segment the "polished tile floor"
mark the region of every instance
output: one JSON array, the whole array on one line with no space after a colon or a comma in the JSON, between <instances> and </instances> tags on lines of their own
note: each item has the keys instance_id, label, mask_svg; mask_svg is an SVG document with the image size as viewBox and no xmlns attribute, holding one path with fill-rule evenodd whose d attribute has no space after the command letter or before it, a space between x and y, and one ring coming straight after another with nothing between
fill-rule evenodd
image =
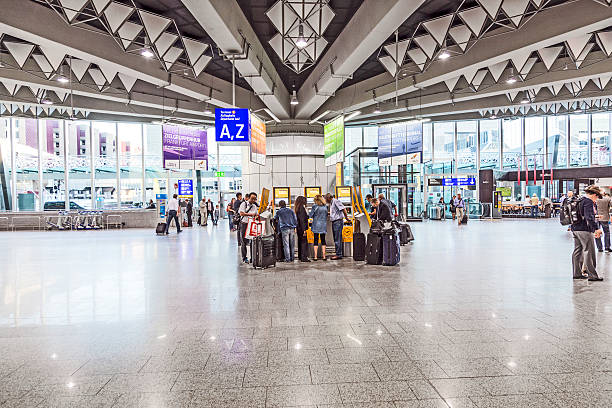
<instances>
[{"instance_id":1,"label":"polished tile floor","mask_svg":"<svg viewBox=\"0 0 612 408\"><path fill-rule=\"evenodd\" d=\"M599 270L605 282L572 281L570 268L571 238L556 220L474 221L460 228L448 221L412 224L417 241L403 249L400 267L372 267L350 261L285 265L259 272L239 265L235 237L227 232L227 223L159 238L150 230L75 232L0 232L0 405L14 407L373 407L612 407L612 298L610 270L612 255L598 254Z\"/></svg>"}]
</instances>

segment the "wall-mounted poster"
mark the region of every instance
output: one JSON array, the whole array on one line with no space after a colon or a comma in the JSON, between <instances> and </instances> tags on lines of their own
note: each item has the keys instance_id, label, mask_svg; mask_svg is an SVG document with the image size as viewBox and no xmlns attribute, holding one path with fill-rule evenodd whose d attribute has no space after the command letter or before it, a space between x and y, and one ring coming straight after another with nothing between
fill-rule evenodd
<instances>
[{"instance_id":1,"label":"wall-mounted poster","mask_svg":"<svg viewBox=\"0 0 612 408\"><path fill-rule=\"evenodd\" d=\"M325 158L325 166L331 166L344 161L344 116L339 116L324 126L324 142L325 148L324 152Z\"/></svg>"},{"instance_id":2,"label":"wall-mounted poster","mask_svg":"<svg viewBox=\"0 0 612 408\"><path fill-rule=\"evenodd\" d=\"M250 119L251 121L251 128L250 151L250 160L255 163L261 165L265 165L266 153L266 123L254 115L251 115Z\"/></svg>"},{"instance_id":3,"label":"wall-mounted poster","mask_svg":"<svg viewBox=\"0 0 612 408\"><path fill-rule=\"evenodd\" d=\"M162 130L163 165L165 169L193 169L206 170L208 166L207 130L183 126L163 125Z\"/></svg>"},{"instance_id":4,"label":"wall-mounted poster","mask_svg":"<svg viewBox=\"0 0 612 408\"><path fill-rule=\"evenodd\" d=\"M378 132L378 157L380 166L415 164L421 163L422 158L423 140L423 126L421 122L409 122L379 127Z\"/></svg>"}]
</instances>

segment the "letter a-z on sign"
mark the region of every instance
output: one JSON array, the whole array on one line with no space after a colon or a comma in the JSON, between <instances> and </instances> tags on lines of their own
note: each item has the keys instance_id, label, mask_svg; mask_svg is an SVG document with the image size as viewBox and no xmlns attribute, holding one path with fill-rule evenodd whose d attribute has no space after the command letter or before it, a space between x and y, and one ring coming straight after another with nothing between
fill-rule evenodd
<instances>
[{"instance_id":1,"label":"letter a-z on sign","mask_svg":"<svg viewBox=\"0 0 612 408\"><path fill-rule=\"evenodd\" d=\"M250 126L249 109L216 109L215 114L215 136L217 142L231 144L239 144L248 143L250 139Z\"/></svg>"}]
</instances>

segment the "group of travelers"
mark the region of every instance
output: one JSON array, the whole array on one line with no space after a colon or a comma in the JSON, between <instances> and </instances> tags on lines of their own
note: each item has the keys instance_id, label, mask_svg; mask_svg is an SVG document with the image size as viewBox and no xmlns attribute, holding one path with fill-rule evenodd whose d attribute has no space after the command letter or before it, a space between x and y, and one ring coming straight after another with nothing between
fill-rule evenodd
<instances>
[{"instance_id":1,"label":"group of travelers","mask_svg":"<svg viewBox=\"0 0 612 408\"><path fill-rule=\"evenodd\" d=\"M307 201L304 196L297 197L295 203L294 210L290 208L284 200L279 201L274 217L278 229L277 233L282 241L285 262L291 263L295 261L295 252L296 246L295 237L297 236L297 259L302 262L310 262L307 236L309 228L309 219L313 219L310 230L314 237L314 255L311 260L316 262L319 246L321 247L321 260L327 260L326 247L327 220L331 221L332 231L335 248L335 255L329 259L338 260L343 259L343 251L342 232L345 220L350 222L347 210L341 201L329 193L324 196L318 194L314 199L314 203L309 213L306 207ZM248 252L250 245L250 240L245 238L249 220L259 214L259 206L257 202L257 193L251 192L243 200L242 193L237 193L232 205L233 223L237 225L237 234L238 244L241 248L241 258L244 263L249 263Z\"/></svg>"},{"instance_id":2,"label":"group of travelers","mask_svg":"<svg viewBox=\"0 0 612 408\"><path fill-rule=\"evenodd\" d=\"M561 219L570 218L571 224L568 229L572 232L574 243L574 248L572 256L573 279L587 279L591 281L602 281L596 270L596 247L599 252L612 252L610 245L610 219L611 199L609 194L603 192L598 186L590 185L584 191L584 196L575 198L572 190L561 198L562 212Z\"/></svg>"},{"instance_id":3,"label":"group of travelers","mask_svg":"<svg viewBox=\"0 0 612 408\"><path fill-rule=\"evenodd\" d=\"M377 198L372 196L371 194L366 195L366 200L365 204L366 210L372 220L378 220L384 222L390 222L398 216L396 204L389 200L381 192Z\"/></svg>"},{"instance_id":4,"label":"group of travelers","mask_svg":"<svg viewBox=\"0 0 612 408\"><path fill-rule=\"evenodd\" d=\"M192 199L179 200L178 195L173 193L173 197L169 199L166 205L166 212L167 216L165 233L168 234L171 223L174 220L177 229L177 233L181 233L181 226L186 227L193 227L193 217L194 211ZM213 225L217 225L219 217L220 217L219 206L214 204L211 199L202 198L199 204L198 219L197 224L201 226L207 226L208 219L210 216ZM182 218L183 212L183 210L186 217Z\"/></svg>"},{"instance_id":5,"label":"group of travelers","mask_svg":"<svg viewBox=\"0 0 612 408\"><path fill-rule=\"evenodd\" d=\"M208 218L210 217L213 224L216 226L220 217L220 213L219 204L214 204L210 198L207 200L204 197L199 203L199 211L198 224L201 226L208 226ZM188 218L191 219L191 218L188 212Z\"/></svg>"}]
</instances>

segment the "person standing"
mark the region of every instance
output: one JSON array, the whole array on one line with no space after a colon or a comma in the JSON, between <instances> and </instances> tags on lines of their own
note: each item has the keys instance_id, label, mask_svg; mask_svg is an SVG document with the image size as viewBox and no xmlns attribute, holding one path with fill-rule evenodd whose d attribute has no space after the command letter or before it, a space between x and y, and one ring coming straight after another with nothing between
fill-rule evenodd
<instances>
[{"instance_id":1,"label":"person standing","mask_svg":"<svg viewBox=\"0 0 612 408\"><path fill-rule=\"evenodd\" d=\"M531 197L530 201L531 207L531 217L533 218L537 218L539 214L539 199L535 193Z\"/></svg>"},{"instance_id":2,"label":"person standing","mask_svg":"<svg viewBox=\"0 0 612 408\"><path fill-rule=\"evenodd\" d=\"M193 204L191 200L192 199L187 199L186 208L186 212L188 225L187 226L189 227L193 227L193 222L192 224L193 216Z\"/></svg>"},{"instance_id":3,"label":"person standing","mask_svg":"<svg viewBox=\"0 0 612 408\"><path fill-rule=\"evenodd\" d=\"M209 198L206 204L207 217L208 216L210 216L212 222L213 221L214 217L214 205L211 199Z\"/></svg>"},{"instance_id":4,"label":"person standing","mask_svg":"<svg viewBox=\"0 0 612 408\"><path fill-rule=\"evenodd\" d=\"M371 213L372 211L372 203L373 197L371 194L367 194L366 196L365 209L368 213Z\"/></svg>"},{"instance_id":5,"label":"person standing","mask_svg":"<svg viewBox=\"0 0 612 408\"><path fill-rule=\"evenodd\" d=\"M177 228L177 234L181 232L179 217L180 215L180 208L177 194L174 194L172 198L168 200L167 207L168 214L167 216L165 233L169 235L169 227L173 219Z\"/></svg>"},{"instance_id":6,"label":"person standing","mask_svg":"<svg viewBox=\"0 0 612 408\"><path fill-rule=\"evenodd\" d=\"M294 236L298 221L295 213L289 208L287 208L285 200L281 200L279 203L280 208L276 212L274 216L275 219L278 223L282 238L285 257L285 262L294 262L295 246L295 240Z\"/></svg>"},{"instance_id":7,"label":"person standing","mask_svg":"<svg viewBox=\"0 0 612 408\"><path fill-rule=\"evenodd\" d=\"M545 216L545 218L551 218L552 212L552 202L549 197L544 197L542 200L542 205Z\"/></svg>"},{"instance_id":8,"label":"person standing","mask_svg":"<svg viewBox=\"0 0 612 408\"><path fill-rule=\"evenodd\" d=\"M234 203L234 215L236 214L240 215L240 208L243 202L244 202L242 194L240 192L236 194L236 200ZM237 243L240 247L242 243L242 239L240 231L241 229L241 223L238 223L238 225L234 224L234 228L236 229L237 233Z\"/></svg>"},{"instance_id":9,"label":"person standing","mask_svg":"<svg viewBox=\"0 0 612 408\"><path fill-rule=\"evenodd\" d=\"M327 221L328 211L322 196L320 195L316 195L314 200L314 204L310 212L310 217L312 220L312 224L311 229L314 235L314 255L313 260L316 261L318 254L318 246L322 246L322 260L327 260L326 255L326 243Z\"/></svg>"},{"instance_id":10,"label":"person standing","mask_svg":"<svg viewBox=\"0 0 612 408\"><path fill-rule=\"evenodd\" d=\"M207 218L206 203L205 198L201 198L203 199L199 202L200 223L201 226L206 226L207 224Z\"/></svg>"},{"instance_id":11,"label":"person standing","mask_svg":"<svg viewBox=\"0 0 612 408\"><path fill-rule=\"evenodd\" d=\"M379 206L381 205L385 205L389 208L389 212L392 218L388 221L392 221L395 216L395 218L398 216L397 207L395 203L394 203L390 200L386 199L385 195L381 193L378 197L379 202Z\"/></svg>"},{"instance_id":12,"label":"person standing","mask_svg":"<svg viewBox=\"0 0 612 408\"><path fill-rule=\"evenodd\" d=\"M377 198L372 198L371 201L371 211L369 214L371 220L378 220L378 214L379 202Z\"/></svg>"},{"instance_id":13,"label":"person standing","mask_svg":"<svg viewBox=\"0 0 612 408\"><path fill-rule=\"evenodd\" d=\"M297 221L297 229L296 227L297 238L298 260L301 262L310 262L308 258L308 243L307 239L308 221L309 217L306 208L306 198L303 196L297 196L295 203L295 210Z\"/></svg>"},{"instance_id":14,"label":"person standing","mask_svg":"<svg viewBox=\"0 0 612 408\"><path fill-rule=\"evenodd\" d=\"M215 207L213 214L213 225L216 226L218 225L218 221L220 217L220 211L218 203Z\"/></svg>"},{"instance_id":15,"label":"person standing","mask_svg":"<svg viewBox=\"0 0 612 408\"><path fill-rule=\"evenodd\" d=\"M242 202L239 209L239 213L241 217L240 229L241 243L241 257L243 262L248 263L249 261L247 257L247 247L250 243L250 239L245 239L249 218L255 216L258 211L258 206L256 202L257 198L257 194L253 192L248 195L248 199Z\"/></svg>"},{"instance_id":16,"label":"person standing","mask_svg":"<svg viewBox=\"0 0 612 408\"><path fill-rule=\"evenodd\" d=\"M390 222L393 220L392 207L392 203L384 198L384 195L380 194L375 209L376 207L376 219L385 222Z\"/></svg>"},{"instance_id":17,"label":"person standing","mask_svg":"<svg viewBox=\"0 0 612 408\"><path fill-rule=\"evenodd\" d=\"M458 193L455 197L453 201L455 209L456 216L458 221L458 225L461 225L463 218L465 214L465 203L463 199L462 198L460 193Z\"/></svg>"},{"instance_id":18,"label":"person standing","mask_svg":"<svg viewBox=\"0 0 612 408\"><path fill-rule=\"evenodd\" d=\"M234 225L233 220L235 212L236 213L234 209L234 205L236 200L236 198L232 198L231 202L227 205L226 212L228 216L228 220L230 231L234 231Z\"/></svg>"},{"instance_id":19,"label":"person standing","mask_svg":"<svg viewBox=\"0 0 612 408\"><path fill-rule=\"evenodd\" d=\"M449 209L451 213L453 221L454 220L456 220L456 210L455 203L456 195L453 195L449 203Z\"/></svg>"},{"instance_id":20,"label":"person standing","mask_svg":"<svg viewBox=\"0 0 612 408\"><path fill-rule=\"evenodd\" d=\"M598 240L601 236L602 232L595 217L595 202L602 197L601 190L596 186L592 185L585 188L585 196L580 198L577 205L579 220L570 225L574 240L574 250L572 256L573 279L583 279L588 278L589 281L601 281L604 279L599 277L596 271L596 258L595 247L593 237ZM583 275L583 267L587 275Z\"/></svg>"},{"instance_id":21,"label":"person standing","mask_svg":"<svg viewBox=\"0 0 612 408\"><path fill-rule=\"evenodd\" d=\"M597 211L597 218L600 228L603 232L604 240L604 244L602 247L602 241L601 237L596 239L596 245L599 252L603 252L605 248L606 253L612 252L611 248L610 229L610 217L611 199L609 194L605 193L602 198L599 198L596 203Z\"/></svg>"},{"instance_id":22,"label":"person standing","mask_svg":"<svg viewBox=\"0 0 612 408\"><path fill-rule=\"evenodd\" d=\"M332 223L332 230L335 246L335 255L330 259L335 260L339 260L343 258L343 251L342 232L344 225L343 217L346 221L350 221L345 206L337 199L328 192L325 197L327 203L330 207L330 219Z\"/></svg>"}]
</instances>

